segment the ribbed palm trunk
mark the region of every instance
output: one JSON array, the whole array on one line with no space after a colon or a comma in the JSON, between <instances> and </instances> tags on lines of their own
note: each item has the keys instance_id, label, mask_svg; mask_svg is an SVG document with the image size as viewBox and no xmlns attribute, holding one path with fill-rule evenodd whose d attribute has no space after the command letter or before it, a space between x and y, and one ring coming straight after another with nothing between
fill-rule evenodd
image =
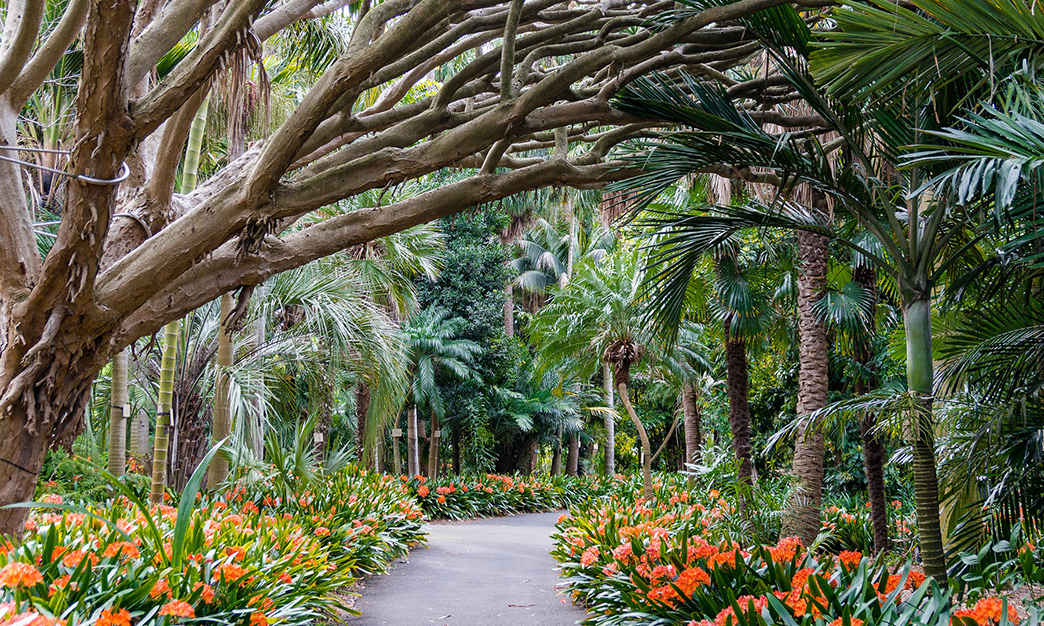
<instances>
[{"instance_id":1,"label":"ribbed palm trunk","mask_svg":"<svg viewBox=\"0 0 1044 626\"><path fill-rule=\"evenodd\" d=\"M828 391L829 347L826 329L814 313L813 306L825 294L828 263L828 239L822 236L801 231L798 235L799 261L798 294L798 328L800 363L798 382L797 414L800 426L796 437L793 464L796 486L781 533L785 536L799 536L807 547L814 541L821 527L822 489L824 472L825 434L822 428L814 427L808 430L805 417L827 405Z\"/></svg>"},{"instance_id":2,"label":"ribbed palm trunk","mask_svg":"<svg viewBox=\"0 0 1044 626\"><path fill-rule=\"evenodd\" d=\"M915 409L910 417L909 433L912 440L914 485L919 537L925 574L934 578L942 586L948 585L941 529L938 478L934 452L932 340L931 331L931 311L927 291L917 295L904 295L903 310L906 334L907 364L907 381L909 390L919 398Z\"/></svg>"},{"instance_id":3,"label":"ribbed palm trunk","mask_svg":"<svg viewBox=\"0 0 1044 626\"><path fill-rule=\"evenodd\" d=\"M370 388L365 382L359 381L356 385L355 396L356 394L356 424L357 428L356 439L357 462L360 467L368 467L372 468L374 463L373 455L367 455L367 443L366 439L367 433L367 421L371 398Z\"/></svg>"},{"instance_id":4,"label":"ribbed palm trunk","mask_svg":"<svg viewBox=\"0 0 1044 626\"><path fill-rule=\"evenodd\" d=\"M610 410L604 417L604 426L606 433L606 443L604 457L604 471L607 476L611 476L615 474L615 424L614 417L611 410L615 407L614 392L612 381L612 373L608 362L603 362L603 379L606 405Z\"/></svg>"},{"instance_id":5,"label":"ribbed palm trunk","mask_svg":"<svg viewBox=\"0 0 1044 626\"><path fill-rule=\"evenodd\" d=\"M725 351L726 355L727 381L729 405L729 422L733 440L732 445L737 464L737 477L743 484L752 485L753 481L752 451L750 420L750 412L748 399L749 387L745 341L741 339L733 338L730 333L730 324L727 319L724 326L726 341ZM745 492L740 503L749 506Z\"/></svg>"},{"instance_id":6,"label":"ribbed palm trunk","mask_svg":"<svg viewBox=\"0 0 1044 626\"><path fill-rule=\"evenodd\" d=\"M702 438L701 420L695 384L691 381L685 381L682 392L682 404L684 425L685 447L685 463L699 463Z\"/></svg>"},{"instance_id":7,"label":"ribbed palm trunk","mask_svg":"<svg viewBox=\"0 0 1044 626\"><path fill-rule=\"evenodd\" d=\"M114 356L112 362L111 399L108 450L108 472L116 476L122 475L126 468L126 443L127 421L126 408L129 402L128 377L128 359L129 349L124 349Z\"/></svg>"},{"instance_id":8,"label":"ribbed palm trunk","mask_svg":"<svg viewBox=\"0 0 1044 626\"><path fill-rule=\"evenodd\" d=\"M402 472L402 464L400 443L401 435L401 411L396 417L393 429L392 445L393 467L392 473L399 476ZM395 432L399 433L399 436L395 435Z\"/></svg>"},{"instance_id":9,"label":"ribbed palm trunk","mask_svg":"<svg viewBox=\"0 0 1044 626\"><path fill-rule=\"evenodd\" d=\"M437 478L440 446L440 426L438 416L433 412L431 419L431 431L429 435L429 452L427 472L429 478L433 479Z\"/></svg>"},{"instance_id":10,"label":"ribbed palm trunk","mask_svg":"<svg viewBox=\"0 0 1044 626\"><path fill-rule=\"evenodd\" d=\"M229 319L232 314L234 304L232 295L227 293L221 296L220 309L220 323L216 361L218 367L215 384L212 424L211 446L229 437L231 429L230 408L230 382L228 370L233 364L233 344ZM209 489L215 489L227 479L229 467L228 460L223 454L218 454L212 460L207 472L207 485Z\"/></svg>"},{"instance_id":11,"label":"ribbed palm trunk","mask_svg":"<svg viewBox=\"0 0 1044 626\"><path fill-rule=\"evenodd\" d=\"M169 447L169 433L173 392L173 382L177 347L180 330L180 319L165 325L164 330L158 399L158 408L154 441L152 480L151 484L150 499L153 504L162 504L166 480L166 470Z\"/></svg>"},{"instance_id":12,"label":"ribbed palm trunk","mask_svg":"<svg viewBox=\"0 0 1044 626\"><path fill-rule=\"evenodd\" d=\"M552 476L559 476L562 472L562 440L561 427L557 431L553 451L552 460L550 472Z\"/></svg>"},{"instance_id":13,"label":"ribbed palm trunk","mask_svg":"<svg viewBox=\"0 0 1044 626\"><path fill-rule=\"evenodd\" d=\"M571 476L577 476L578 472L579 458L579 454L580 448L578 435L573 434L568 441L568 449L566 467L566 475Z\"/></svg>"},{"instance_id":14,"label":"ribbed palm trunk","mask_svg":"<svg viewBox=\"0 0 1044 626\"><path fill-rule=\"evenodd\" d=\"M863 447L863 457L871 515L875 554L889 551L891 547L887 519L887 503L884 485L884 469L885 451L881 439L875 431L876 415L868 414L859 425ZM857 378L855 382L855 394L863 395L878 385L876 373L872 371L873 353L871 343L873 335L871 330L859 337L856 342L854 358L865 370L873 373L865 378ZM870 311L870 320L876 320L876 273L872 265L857 266L853 273L853 279L871 294L874 302Z\"/></svg>"},{"instance_id":15,"label":"ribbed palm trunk","mask_svg":"<svg viewBox=\"0 0 1044 626\"><path fill-rule=\"evenodd\" d=\"M412 477L420 474L419 451L418 429L417 406L414 404L410 406L407 419L407 435L408 439L407 452L408 475Z\"/></svg>"}]
</instances>

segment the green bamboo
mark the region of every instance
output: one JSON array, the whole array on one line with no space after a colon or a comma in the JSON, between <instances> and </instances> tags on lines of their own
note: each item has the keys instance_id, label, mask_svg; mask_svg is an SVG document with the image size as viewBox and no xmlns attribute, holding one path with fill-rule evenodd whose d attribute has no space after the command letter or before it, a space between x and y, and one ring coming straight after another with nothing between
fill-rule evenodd
<instances>
[{"instance_id":1,"label":"green bamboo","mask_svg":"<svg viewBox=\"0 0 1044 626\"><path fill-rule=\"evenodd\" d=\"M227 323L233 309L233 299L231 294L223 294L221 298L220 315L220 325L216 360L218 367L215 385L211 445L215 445L229 436L231 427L230 417L229 378L227 371L233 364L233 345L230 328ZM226 480L228 475L228 459L219 452L208 467L207 487L213 490Z\"/></svg>"},{"instance_id":2,"label":"green bamboo","mask_svg":"<svg viewBox=\"0 0 1044 626\"><path fill-rule=\"evenodd\" d=\"M209 96L203 101L193 120L187 140L186 150L184 160L180 193L185 194L189 193L195 189L198 181L198 168L201 156L201 148L208 114L209 102Z\"/></svg>"},{"instance_id":3,"label":"green bamboo","mask_svg":"<svg viewBox=\"0 0 1044 626\"><path fill-rule=\"evenodd\" d=\"M128 384L128 349L124 349L113 357L112 367L109 436L108 445L108 471L115 476L121 476L126 471L126 444L127 416L124 411L129 401Z\"/></svg>"},{"instance_id":4,"label":"green bamboo","mask_svg":"<svg viewBox=\"0 0 1044 626\"><path fill-rule=\"evenodd\" d=\"M153 504L162 504L166 479L166 468L169 445L169 432L173 391L173 380L178 341L180 333L180 320L175 320L164 327L158 406L154 444L152 482L150 498Z\"/></svg>"}]
</instances>

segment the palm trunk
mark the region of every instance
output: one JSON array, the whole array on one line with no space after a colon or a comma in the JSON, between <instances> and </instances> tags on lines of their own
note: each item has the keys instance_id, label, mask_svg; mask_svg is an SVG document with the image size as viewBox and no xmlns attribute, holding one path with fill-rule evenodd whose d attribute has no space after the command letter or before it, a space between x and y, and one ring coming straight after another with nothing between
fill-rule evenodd
<instances>
[{"instance_id":1,"label":"palm trunk","mask_svg":"<svg viewBox=\"0 0 1044 626\"><path fill-rule=\"evenodd\" d=\"M509 281L505 288L504 321L505 331L505 335L509 337L514 337L514 318L513 311L514 307L513 284Z\"/></svg>"},{"instance_id":2,"label":"palm trunk","mask_svg":"<svg viewBox=\"0 0 1044 626\"><path fill-rule=\"evenodd\" d=\"M874 541L874 550L875 554L889 551L891 546L888 531L887 514L887 503L884 485L884 467L885 451L881 439L875 431L876 423L876 415L868 414L861 422L860 429L863 447L863 456ZM876 273L872 265L863 265L855 268L853 275L854 280L873 295L873 305L870 312L870 320L876 319ZM854 360L868 370L872 367L873 354L871 344L873 332L869 331L858 338L855 349ZM857 378L855 382L855 394L863 395L878 385L876 374L871 374L867 379Z\"/></svg>"},{"instance_id":3,"label":"palm trunk","mask_svg":"<svg viewBox=\"0 0 1044 626\"><path fill-rule=\"evenodd\" d=\"M461 462L460 429L459 425L454 425L452 429L452 438L451 442L452 452L452 470L455 475L459 475L461 471Z\"/></svg>"},{"instance_id":4,"label":"palm trunk","mask_svg":"<svg viewBox=\"0 0 1044 626\"><path fill-rule=\"evenodd\" d=\"M569 438L566 468L566 475L571 476L577 476L578 472L579 456L580 447L579 444L579 437L575 434Z\"/></svg>"},{"instance_id":5,"label":"palm trunk","mask_svg":"<svg viewBox=\"0 0 1044 626\"><path fill-rule=\"evenodd\" d=\"M129 402L128 379L128 357L129 349L124 349L112 358L111 399L108 450L108 472L116 476L122 475L126 469L126 443L127 421L126 408Z\"/></svg>"},{"instance_id":6,"label":"palm trunk","mask_svg":"<svg viewBox=\"0 0 1044 626\"><path fill-rule=\"evenodd\" d=\"M220 315L220 323L216 361L218 367L215 385L211 445L215 445L229 437L231 428L229 387L230 381L227 369L233 366L233 343L231 333L232 329L227 325L233 310L233 299L231 294L226 293L221 296ZM227 457L219 453L213 459L208 469L207 485L212 491L227 479L229 466Z\"/></svg>"},{"instance_id":7,"label":"palm trunk","mask_svg":"<svg viewBox=\"0 0 1044 626\"><path fill-rule=\"evenodd\" d=\"M393 443L392 449L393 459L393 468L392 473L395 475L400 475L402 471L402 464L400 444L401 435L401 431L400 427L401 423L401 410L394 421L392 441ZM397 436L394 434L396 431L400 434Z\"/></svg>"},{"instance_id":8,"label":"palm trunk","mask_svg":"<svg viewBox=\"0 0 1044 626\"><path fill-rule=\"evenodd\" d=\"M682 396L682 404L684 419L685 443L685 463L699 463L700 450L702 441L701 422L695 384L691 381L686 381L683 387Z\"/></svg>"},{"instance_id":9,"label":"palm trunk","mask_svg":"<svg viewBox=\"0 0 1044 626\"><path fill-rule=\"evenodd\" d=\"M408 475L412 477L420 474L418 432L417 407L415 404L410 406L407 419L408 455Z\"/></svg>"},{"instance_id":10,"label":"palm trunk","mask_svg":"<svg viewBox=\"0 0 1044 626\"><path fill-rule=\"evenodd\" d=\"M178 342L180 331L180 319L165 325L164 330L155 437L154 438L153 466L150 499L153 504L162 504L166 479L166 469L169 444L169 434L173 389L173 381Z\"/></svg>"},{"instance_id":11,"label":"palm trunk","mask_svg":"<svg viewBox=\"0 0 1044 626\"><path fill-rule=\"evenodd\" d=\"M361 380L356 382L356 419L357 431L356 436L357 458L357 462L360 468L373 465L373 459L367 456L366 451L366 441L367 421L370 405L371 395L369 386Z\"/></svg>"},{"instance_id":12,"label":"palm trunk","mask_svg":"<svg viewBox=\"0 0 1044 626\"><path fill-rule=\"evenodd\" d=\"M910 417L910 435L912 439L913 457L914 488L919 537L925 574L934 578L940 586L947 587L946 566L941 529L938 478L934 453L932 337L931 332L931 311L927 293L918 297L904 298L903 308L906 336L908 389L917 397L916 406Z\"/></svg>"},{"instance_id":13,"label":"palm trunk","mask_svg":"<svg viewBox=\"0 0 1044 626\"><path fill-rule=\"evenodd\" d=\"M560 427L556 433L556 437L553 452L550 474L554 476L560 475L562 470L561 460L562 454L561 429Z\"/></svg>"},{"instance_id":14,"label":"palm trunk","mask_svg":"<svg viewBox=\"0 0 1044 626\"><path fill-rule=\"evenodd\" d=\"M642 461L643 495L647 503L651 502L653 498L652 478L651 473L652 453L648 435L632 406L628 394L626 378L618 373L618 386L621 402L638 432L642 449Z\"/></svg>"},{"instance_id":15,"label":"palm trunk","mask_svg":"<svg viewBox=\"0 0 1044 626\"><path fill-rule=\"evenodd\" d=\"M431 479L437 479L440 444L440 427L437 415L433 411L431 419L431 431L429 435L428 477Z\"/></svg>"},{"instance_id":16,"label":"palm trunk","mask_svg":"<svg viewBox=\"0 0 1044 626\"><path fill-rule=\"evenodd\" d=\"M798 304L798 329L800 360L797 407L796 411L799 422L793 462L793 473L797 481L781 533L785 536L799 536L806 546L811 545L818 534L821 526L822 488L824 473L825 434L821 427L808 428L807 416L827 405L828 395L829 344L824 324L817 319L812 307L825 293L828 258L828 241L826 237L801 231L798 235L799 255Z\"/></svg>"},{"instance_id":17,"label":"palm trunk","mask_svg":"<svg viewBox=\"0 0 1044 626\"><path fill-rule=\"evenodd\" d=\"M724 329L726 340L725 348L729 405L729 422L733 440L732 444L737 464L737 477L744 484L749 486L753 484L753 468L751 458L752 449L750 423L750 412L748 400L749 385L745 347L745 340L730 337L730 322L726 320ZM748 495L745 491L740 502L744 505L749 505Z\"/></svg>"},{"instance_id":18,"label":"palm trunk","mask_svg":"<svg viewBox=\"0 0 1044 626\"><path fill-rule=\"evenodd\" d=\"M613 476L615 473L615 439L614 432L615 424L614 417L611 411L615 407L612 379L612 374L609 363L603 361L603 379L606 398L606 405L610 410L604 417L604 425L606 432L606 445L604 461L604 471L607 476Z\"/></svg>"}]
</instances>

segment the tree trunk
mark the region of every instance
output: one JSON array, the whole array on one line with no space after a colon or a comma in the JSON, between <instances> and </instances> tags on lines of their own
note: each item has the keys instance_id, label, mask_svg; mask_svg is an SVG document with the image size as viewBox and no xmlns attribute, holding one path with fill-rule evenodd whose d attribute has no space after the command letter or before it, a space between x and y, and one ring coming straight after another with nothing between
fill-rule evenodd
<instances>
[{"instance_id":1,"label":"tree trunk","mask_svg":"<svg viewBox=\"0 0 1044 626\"><path fill-rule=\"evenodd\" d=\"M934 452L932 339L931 330L931 311L927 293L911 298L904 297L903 310L906 334L907 368L908 389L917 396L916 408L910 417L910 433L913 455L914 491L919 535L925 574L934 578L940 586L947 587L946 566L941 529L938 478Z\"/></svg>"},{"instance_id":2,"label":"tree trunk","mask_svg":"<svg viewBox=\"0 0 1044 626\"><path fill-rule=\"evenodd\" d=\"M437 415L433 411L431 419L431 431L429 437L428 477L433 480L437 477L440 446L440 427Z\"/></svg>"},{"instance_id":3,"label":"tree trunk","mask_svg":"<svg viewBox=\"0 0 1044 626\"><path fill-rule=\"evenodd\" d=\"M701 417L697 400L697 394L695 384L691 381L686 381L683 387L682 396L682 404L684 419L685 443L685 463L699 463L700 450L702 441L701 422Z\"/></svg>"},{"instance_id":4,"label":"tree trunk","mask_svg":"<svg viewBox=\"0 0 1044 626\"><path fill-rule=\"evenodd\" d=\"M452 470L455 475L459 475L461 470L461 462L460 429L459 425L454 425L452 429L452 439L451 443L452 449Z\"/></svg>"},{"instance_id":5,"label":"tree trunk","mask_svg":"<svg viewBox=\"0 0 1044 626\"><path fill-rule=\"evenodd\" d=\"M877 419L875 414L867 414L861 422L860 429L863 447L863 456L874 541L874 553L878 554L891 550L887 519L887 501L884 486L884 472L885 450L880 437L875 431ZM877 374L872 370L873 354L871 342L874 334L874 330L868 330L856 339L854 360L871 373L865 378L857 376L854 387L856 395L863 395L878 386ZM875 325L876 313L876 273L872 265L862 265L855 268L852 278L871 294L873 304L870 310L870 323Z\"/></svg>"},{"instance_id":6,"label":"tree trunk","mask_svg":"<svg viewBox=\"0 0 1044 626\"><path fill-rule=\"evenodd\" d=\"M505 288L506 295L504 309L504 317L505 335L509 337L514 337L514 316L513 311L514 307L513 286L514 285L510 281Z\"/></svg>"},{"instance_id":7,"label":"tree trunk","mask_svg":"<svg viewBox=\"0 0 1044 626\"><path fill-rule=\"evenodd\" d=\"M324 468L326 463L329 447L329 438L332 416L332 403L331 390L328 389L318 393L321 397L321 403L318 409L313 437L313 451L317 464L320 468Z\"/></svg>"},{"instance_id":8,"label":"tree trunk","mask_svg":"<svg viewBox=\"0 0 1044 626\"><path fill-rule=\"evenodd\" d=\"M218 336L218 345L216 357L217 371L214 396L211 442L212 446L228 438L231 430L229 389L230 385L228 370L233 364L233 345L232 330L228 324L233 311L234 302L231 293L221 295L220 310L220 322ZM227 479L229 467L228 458L220 452L212 459L207 476L207 485L210 490L215 490Z\"/></svg>"},{"instance_id":9,"label":"tree trunk","mask_svg":"<svg viewBox=\"0 0 1044 626\"><path fill-rule=\"evenodd\" d=\"M824 473L825 433L818 425L808 429L805 417L827 405L828 393L829 345L825 325L817 319L812 307L825 294L828 263L828 239L820 235L801 231L798 235L799 261L798 294L798 329L800 364L796 414L800 421L795 443L793 473L796 478L796 486L781 532L785 536L798 536L807 547L816 539L821 526L822 488Z\"/></svg>"},{"instance_id":10,"label":"tree trunk","mask_svg":"<svg viewBox=\"0 0 1044 626\"><path fill-rule=\"evenodd\" d=\"M553 449L553 453L550 474L553 476L559 476L562 472L562 466L561 462L562 454L561 427L556 433L556 437Z\"/></svg>"},{"instance_id":11,"label":"tree trunk","mask_svg":"<svg viewBox=\"0 0 1044 626\"><path fill-rule=\"evenodd\" d=\"M412 477L420 475L418 431L417 407L414 403L409 409L407 421L408 453L408 476Z\"/></svg>"},{"instance_id":12,"label":"tree trunk","mask_svg":"<svg viewBox=\"0 0 1044 626\"><path fill-rule=\"evenodd\" d=\"M156 427L154 439L153 466L150 499L153 504L162 504L166 479L166 469L169 444L169 429L170 425L173 389L173 380L178 341L180 332L180 319L166 325L164 329Z\"/></svg>"},{"instance_id":13,"label":"tree trunk","mask_svg":"<svg viewBox=\"0 0 1044 626\"><path fill-rule=\"evenodd\" d=\"M400 446L401 442L401 431L400 427L401 423L401 411L396 416L393 428L392 444L393 462L393 468L392 473L399 476L402 472L402 467L401 450ZM399 432L398 436L395 435L395 431Z\"/></svg>"},{"instance_id":14,"label":"tree trunk","mask_svg":"<svg viewBox=\"0 0 1044 626\"><path fill-rule=\"evenodd\" d=\"M745 347L745 340L730 337L730 322L726 320L724 329L726 340L725 346L729 405L729 421L733 439L732 444L737 464L737 475L739 480L748 486L753 484L753 468L751 458L751 444L750 413L748 399L749 385ZM741 503L750 504L744 492Z\"/></svg>"},{"instance_id":15,"label":"tree trunk","mask_svg":"<svg viewBox=\"0 0 1044 626\"><path fill-rule=\"evenodd\" d=\"M571 476L577 476L578 472L579 456L580 448L578 435L575 434L570 437L568 444L568 451L566 469L566 475Z\"/></svg>"},{"instance_id":16,"label":"tree trunk","mask_svg":"<svg viewBox=\"0 0 1044 626\"><path fill-rule=\"evenodd\" d=\"M626 377L622 381L618 371L618 389L621 402L638 432L642 449L642 462L643 494L647 504L653 500L653 492L651 471L652 455L651 447L647 432L639 419L630 402L627 389Z\"/></svg>"},{"instance_id":17,"label":"tree trunk","mask_svg":"<svg viewBox=\"0 0 1044 626\"><path fill-rule=\"evenodd\" d=\"M356 384L356 423L357 431L356 436L357 462L360 468L365 467L373 467L373 459L367 456L366 449L367 422L371 398L371 394L369 386L363 381L359 380Z\"/></svg>"},{"instance_id":18,"label":"tree trunk","mask_svg":"<svg viewBox=\"0 0 1044 626\"><path fill-rule=\"evenodd\" d=\"M114 356L112 362L111 399L108 450L108 472L118 477L126 472L126 442L127 420L126 409L129 402L128 377L128 359L129 349L124 349Z\"/></svg>"},{"instance_id":19,"label":"tree trunk","mask_svg":"<svg viewBox=\"0 0 1044 626\"><path fill-rule=\"evenodd\" d=\"M613 385L612 382L612 373L608 362L603 362L603 379L606 398L606 406L611 410L604 416L604 425L606 432L606 445L604 461L604 471L607 476L613 476L615 473L615 440L614 431L615 425L614 416L611 411L615 406Z\"/></svg>"}]
</instances>

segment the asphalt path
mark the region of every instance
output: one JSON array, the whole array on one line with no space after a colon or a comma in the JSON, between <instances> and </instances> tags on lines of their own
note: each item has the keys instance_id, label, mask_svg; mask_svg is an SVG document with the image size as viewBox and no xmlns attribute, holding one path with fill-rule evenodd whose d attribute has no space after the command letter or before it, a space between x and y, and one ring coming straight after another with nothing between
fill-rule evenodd
<instances>
[{"instance_id":1,"label":"asphalt path","mask_svg":"<svg viewBox=\"0 0 1044 626\"><path fill-rule=\"evenodd\" d=\"M428 546L414 548L406 561L399 562L389 574L368 579L355 605L362 615L349 618L345 622L351 626L418 626L432 624L440 626L571 626L584 618L585 613L555 589L559 581L556 563L549 554L552 547L550 535L561 512L519 515L457 524L428 525Z\"/></svg>"}]
</instances>

